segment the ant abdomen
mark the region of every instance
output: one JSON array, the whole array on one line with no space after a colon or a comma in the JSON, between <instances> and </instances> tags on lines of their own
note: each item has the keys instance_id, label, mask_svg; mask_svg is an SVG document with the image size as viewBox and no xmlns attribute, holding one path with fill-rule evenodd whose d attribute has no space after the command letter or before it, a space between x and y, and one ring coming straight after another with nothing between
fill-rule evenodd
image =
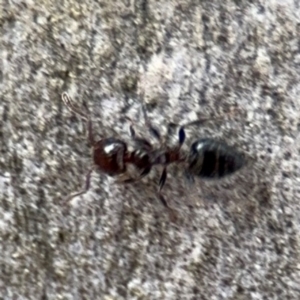
<instances>
[{"instance_id":1,"label":"ant abdomen","mask_svg":"<svg viewBox=\"0 0 300 300\"><path fill-rule=\"evenodd\" d=\"M188 172L192 175L198 176L203 178L212 179L216 179L227 176L232 174L243 167L245 163L245 160L243 155L232 147L223 142L218 141L213 139L206 138L204 139L200 139L196 141L192 144L188 158Z\"/></svg>"}]
</instances>

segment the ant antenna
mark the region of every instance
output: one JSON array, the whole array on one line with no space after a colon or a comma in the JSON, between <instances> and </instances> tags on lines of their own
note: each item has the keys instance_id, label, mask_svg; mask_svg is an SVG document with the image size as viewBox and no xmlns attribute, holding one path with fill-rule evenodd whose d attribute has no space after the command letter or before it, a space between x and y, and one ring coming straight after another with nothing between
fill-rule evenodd
<instances>
[{"instance_id":1,"label":"ant antenna","mask_svg":"<svg viewBox=\"0 0 300 300\"><path fill-rule=\"evenodd\" d=\"M78 115L83 119L86 121L90 120L89 119L88 115L84 113L80 110L78 108L74 107L72 98L71 98L67 92L63 92L61 98L62 96L62 100L66 106L67 106L70 111Z\"/></svg>"},{"instance_id":2,"label":"ant antenna","mask_svg":"<svg viewBox=\"0 0 300 300\"><path fill-rule=\"evenodd\" d=\"M228 119L232 118L231 117L236 115L236 112L239 112L239 110L238 108L234 108L231 112L229 112L225 118L224 116L218 117L206 117L198 119L197 120L188 122L180 126L181 127L186 127L198 125L202 125L204 123L211 121L222 121ZM174 125L176 124L172 123L170 124Z\"/></svg>"},{"instance_id":3,"label":"ant antenna","mask_svg":"<svg viewBox=\"0 0 300 300\"><path fill-rule=\"evenodd\" d=\"M92 122L89 115L84 113L79 109L75 107L74 107L72 98L71 98L67 92L63 92L61 98L62 96L62 100L66 106L67 106L70 111L78 115L84 120L87 122L87 130L88 140L91 146L93 146L95 143L94 135L93 133Z\"/></svg>"}]
</instances>

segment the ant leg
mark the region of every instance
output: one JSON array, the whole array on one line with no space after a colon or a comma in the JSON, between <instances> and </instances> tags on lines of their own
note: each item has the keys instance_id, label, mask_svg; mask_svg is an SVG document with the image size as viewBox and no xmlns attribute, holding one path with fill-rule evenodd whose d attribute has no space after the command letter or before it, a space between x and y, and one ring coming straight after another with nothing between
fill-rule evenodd
<instances>
[{"instance_id":1,"label":"ant leg","mask_svg":"<svg viewBox=\"0 0 300 300\"><path fill-rule=\"evenodd\" d=\"M194 184L195 180L193 175L189 172L187 171L189 170L185 170L184 175L186 179L186 181L190 184Z\"/></svg>"},{"instance_id":2,"label":"ant leg","mask_svg":"<svg viewBox=\"0 0 300 300\"><path fill-rule=\"evenodd\" d=\"M94 167L92 167L88 172L86 176L85 184L84 188L80 191L79 191L74 194L69 195L64 201L63 205L67 205L72 199L85 193L89 190L90 186L90 183L91 175L94 169Z\"/></svg>"},{"instance_id":3,"label":"ant leg","mask_svg":"<svg viewBox=\"0 0 300 300\"><path fill-rule=\"evenodd\" d=\"M151 143L146 140L147 139L137 137L134 128L133 123L131 119L127 117L125 117L130 123L129 130L131 138L137 143L140 147L149 151L152 150L152 146Z\"/></svg>"},{"instance_id":4,"label":"ant leg","mask_svg":"<svg viewBox=\"0 0 300 300\"><path fill-rule=\"evenodd\" d=\"M185 127L196 125L200 125L208 121L210 121L213 119L209 118L203 118L201 119L197 119L199 120L192 121L180 126L174 123L169 123L168 126L170 127L179 126L178 137L178 150L181 148L184 142L186 137L185 132ZM220 119L224 119L222 118L215 118L212 120Z\"/></svg>"},{"instance_id":5,"label":"ant leg","mask_svg":"<svg viewBox=\"0 0 300 300\"><path fill-rule=\"evenodd\" d=\"M151 170L151 167L148 167L144 169L140 175L140 178L142 178L149 174Z\"/></svg>"},{"instance_id":6,"label":"ant leg","mask_svg":"<svg viewBox=\"0 0 300 300\"><path fill-rule=\"evenodd\" d=\"M159 181L159 188L158 192L160 193L165 183L167 176L167 167L164 167L164 168Z\"/></svg>"},{"instance_id":7,"label":"ant leg","mask_svg":"<svg viewBox=\"0 0 300 300\"><path fill-rule=\"evenodd\" d=\"M167 210L168 208L169 216L171 221L174 222L177 220L177 213L169 206L167 202L163 196L164 195L158 194L158 196L161 202L165 207Z\"/></svg>"},{"instance_id":8,"label":"ant leg","mask_svg":"<svg viewBox=\"0 0 300 300\"><path fill-rule=\"evenodd\" d=\"M62 96L62 100L69 110L74 113L78 115L84 120L87 122L88 140L91 146L93 146L95 143L94 134L93 136L92 122L89 115L84 113L73 105L73 101L72 99L67 92L63 92L61 98Z\"/></svg>"},{"instance_id":9,"label":"ant leg","mask_svg":"<svg viewBox=\"0 0 300 300\"><path fill-rule=\"evenodd\" d=\"M226 119L223 117L213 117L209 118L207 117L205 118L197 119L197 120L189 122L185 124L180 126L180 130L183 130L185 127L197 125L201 125L205 123L205 122L212 121L218 121ZM234 109L233 111L228 114L230 116L235 114L235 111L238 109ZM175 125L176 127L176 124L172 123L169 124L173 126ZM180 132L179 133L180 135ZM182 135L182 132L181 133Z\"/></svg>"},{"instance_id":10,"label":"ant leg","mask_svg":"<svg viewBox=\"0 0 300 300\"><path fill-rule=\"evenodd\" d=\"M92 122L90 118L89 118L87 122L88 138L88 140L91 146L95 145L96 142L95 141L93 133Z\"/></svg>"},{"instance_id":11,"label":"ant leg","mask_svg":"<svg viewBox=\"0 0 300 300\"><path fill-rule=\"evenodd\" d=\"M121 183L125 184L134 183L138 181L139 181L150 173L151 169L151 167L147 167L149 168L145 168L137 178L131 178L121 179L116 181L117 183Z\"/></svg>"},{"instance_id":12,"label":"ant leg","mask_svg":"<svg viewBox=\"0 0 300 300\"><path fill-rule=\"evenodd\" d=\"M152 136L156 138L161 144L162 140L161 142L161 136L159 130L152 125L147 115L146 110L143 104L142 106L142 110L144 117L146 125L148 128Z\"/></svg>"},{"instance_id":13,"label":"ant leg","mask_svg":"<svg viewBox=\"0 0 300 300\"><path fill-rule=\"evenodd\" d=\"M161 191L165 183L167 176L167 167L165 166L164 168L161 176L159 182L158 197L159 199L166 209L168 209L169 213L170 219L172 222L175 222L177 218L177 215L175 211L171 208L166 200L162 194Z\"/></svg>"}]
</instances>

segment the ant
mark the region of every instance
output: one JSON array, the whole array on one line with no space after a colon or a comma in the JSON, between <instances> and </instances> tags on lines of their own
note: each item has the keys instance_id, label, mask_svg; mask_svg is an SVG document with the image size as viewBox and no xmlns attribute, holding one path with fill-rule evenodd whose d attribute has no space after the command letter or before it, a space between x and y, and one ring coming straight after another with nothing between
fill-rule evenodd
<instances>
[{"instance_id":1,"label":"ant","mask_svg":"<svg viewBox=\"0 0 300 300\"><path fill-rule=\"evenodd\" d=\"M163 205L174 215L172 210L163 196L162 197L161 191L166 181L167 175L167 166L172 163L184 163L186 165L186 177L192 181L194 176L213 179L218 179L231 174L240 169L245 163L243 155L230 146L223 142L207 138L196 140L192 145L187 155L181 154L181 148L185 140L185 127L193 125L199 125L212 119L205 118L190 122L179 127L178 136L178 145L171 148L165 146L161 139L159 131L151 125L146 113L144 106L142 107L146 125L151 133L161 144L161 148L154 148L152 144L145 139L136 136L132 121L126 117L130 122L130 133L131 137L136 144L136 148L132 151L128 151L126 142L113 137L106 137L96 141L94 137L90 115L84 113L80 110L74 107L72 100L65 91L62 95L62 100L69 110L78 115L87 122L88 140L92 148L93 156L93 165L89 170L86 176L85 187L80 191L70 196L65 200L68 202L75 197L84 194L89 190L92 171L96 169L110 176L118 176L126 174L126 164L132 164L141 171L140 175L136 178L121 179L119 182L128 183L136 182L146 176L154 165L163 165L163 170L159 181L158 196Z\"/></svg>"}]
</instances>

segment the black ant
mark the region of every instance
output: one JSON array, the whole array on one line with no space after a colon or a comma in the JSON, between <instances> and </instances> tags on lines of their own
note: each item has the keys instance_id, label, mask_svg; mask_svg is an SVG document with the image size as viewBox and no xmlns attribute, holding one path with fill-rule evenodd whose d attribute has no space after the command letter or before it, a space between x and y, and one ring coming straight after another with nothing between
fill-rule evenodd
<instances>
[{"instance_id":1,"label":"black ant","mask_svg":"<svg viewBox=\"0 0 300 300\"><path fill-rule=\"evenodd\" d=\"M87 122L88 138L90 144L93 150L93 167L87 172L84 190L69 196L65 202L68 202L75 197L83 194L87 192L90 186L90 179L92 171L96 169L110 176L117 176L126 174L126 166L129 162L142 171L138 178L128 178L118 182L131 183L140 180L149 173L154 165L163 165L164 167L162 174L159 181L158 197L166 208L173 212L164 198L161 193L167 177L167 166L172 163L182 163L186 164L186 176L191 179L195 176L206 178L217 179L233 173L241 168L244 164L244 160L243 155L227 144L213 139L199 139L192 144L190 151L187 156L181 153L181 148L185 140L185 132L184 128L188 126L201 124L212 119L206 118L197 120L180 126L178 133L178 145L172 148L166 147L162 143L159 131L152 126L148 119L144 106L143 111L147 127L152 135L161 142L161 148L153 148L152 144L145 139L136 136L131 119L125 118L130 121L130 134L137 147L132 151L128 151L127 144L123 141L113 137L105 138L95 141L92 128L92 123L89 114L86 114L74 107L71 99L67 93L62 93L62 100L69 110L77 114Z\"/></svg>"}]
</instances>

